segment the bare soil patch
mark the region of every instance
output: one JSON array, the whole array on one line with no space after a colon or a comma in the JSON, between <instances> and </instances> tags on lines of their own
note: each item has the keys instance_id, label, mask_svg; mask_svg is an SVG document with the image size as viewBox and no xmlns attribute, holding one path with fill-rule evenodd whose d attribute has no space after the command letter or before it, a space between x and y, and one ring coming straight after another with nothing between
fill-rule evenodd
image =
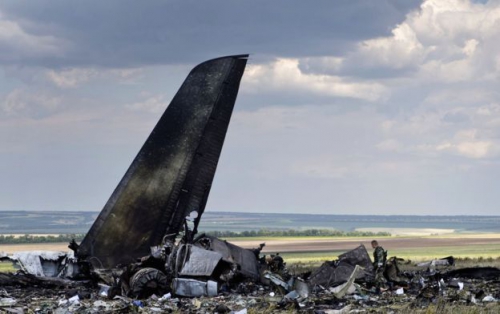
<instances>
[{"instance_id":1,"label":"bare soil patch","mask_svg":"<svg viewBox=\"0 0 500 314\"><path fill-rule=\"evenodd\" d=\"M361 244L365 245L368 249L371 247L371 240L364 239L340 241L337 239L331 239L319 240L315 239L310 241L306 240L271 240L267 241L263 253L280 252L310 252L333 251L344 251L349 250ZM416 237L402 238L397 237L393 238L388 238L380 239L379 242L384 248L399 249L437 247L458 247L480 245L488 244L495 245L500 245L500 238L493 238L489 237L459 238L452 237L448 238L439 237L435 238L424 237L422 238ZM263 241L230 241L235 244L247 248L253 248Z\"/></svg>"},{"instance_id":2,"label":"bare soil patch","mask_svg":"<svg viewBox=\"0 0 500 314\"><path fill-rule=\"evenodd\" d=\"M68 247L68 243L64 242L65 243L50 243L28 244L6 244L0 245L0 252L8 253L9 254L20 251L32 251L37 250L60 251L69 251Z\"/></svg>"}]
</instances>

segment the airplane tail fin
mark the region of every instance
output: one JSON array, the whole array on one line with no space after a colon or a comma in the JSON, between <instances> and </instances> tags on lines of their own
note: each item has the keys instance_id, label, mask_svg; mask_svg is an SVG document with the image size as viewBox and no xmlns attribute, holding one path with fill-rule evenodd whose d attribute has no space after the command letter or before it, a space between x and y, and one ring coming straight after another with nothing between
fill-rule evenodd
<instances>
[{"instance_id":1,"label":"airplane tail fin","mask_svg":"<svg viewBox=\"0 0 500 314\"><path fill-rule=\"evenodd\" d=\"M177 235L183 226L184 218L194 210L199 214L195 221L195 229L204 210L230 120L248 55L238 55L213 59L200 64L191 71L157 124L78 248L77 256L91 258L100 267L112 267L118 264L134 262L138 257L148 255L151 246L159 244L164 236L170 234Z\"/></svg>"}]
</instances>

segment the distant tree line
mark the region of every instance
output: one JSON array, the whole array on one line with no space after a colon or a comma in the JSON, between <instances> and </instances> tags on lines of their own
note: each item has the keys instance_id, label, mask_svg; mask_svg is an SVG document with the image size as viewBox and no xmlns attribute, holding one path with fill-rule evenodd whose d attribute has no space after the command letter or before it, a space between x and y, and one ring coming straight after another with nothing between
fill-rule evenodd
<instances>
[{"instance_id":1,"label":"distant tree line","mask_svg":"<svg viewBox=\"0 0 500 314\"><path fill-rule=\"evenodd\" d=\"M74 238L77 242L83 240L85 234L61 234L56 236L54 235L32 235L26 234L21 236L7 235L0 235L0 244L17 244L40 243L50 243L65 242L69 242Z\"/></svg>"},{"instance_id":2,"label":"distant tree line","mask_svg":"<svg viewBox=\"0 0 500 314\"><path fill-rule=\"evenodd\" d=\"M323 237L376 237L391 236L391 234L387 232L351 231L346 231L327 229L317 229L297 230L293 229L279 230L259 229L261 230L254 230L237 232L233 231L209 231L204 233L206 234L220 238L243 237ZM71 234L49 235L32 235L26 234L21 236L7 235L0 235L0 244L19 244L42 243L48 243L69 242L73 239L78 242L82 241L86 234Z\"/></svg>"},{"instance_id":3,"label":"distant tree line","mask_svg":"<svg viewBox=\"0 0 500 314\"><path fill-rule=\"evenodd\" d=\"M354 231L347 231L327 229L317 229L297 230L293 229L279 230L260 229L258 230L254 230L237 232L233 231L211 231L205 232L206 234L221 238L236 237L309 237L319 237L323 236L328 237L372 237L391 236L391 234L387 232Z\"/></svg>"}]
</instances>

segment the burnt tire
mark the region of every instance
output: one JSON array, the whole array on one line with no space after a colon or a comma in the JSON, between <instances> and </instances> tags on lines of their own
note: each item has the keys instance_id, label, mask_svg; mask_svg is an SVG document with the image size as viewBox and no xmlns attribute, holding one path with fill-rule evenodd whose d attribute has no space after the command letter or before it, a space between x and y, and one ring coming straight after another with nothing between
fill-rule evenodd
<instances>
[{"instance_id":1,"label":"burnt tire","mask_svg":"<svg viewBox=\"0 0 500 314\"><path fill-rule=\"evenodd\" d=\"M159 270L154 268L143 268L138 271L134 274L130 280L130 293L133 297L140 298L146 298L154 294L161 295L165 294L169 289L169 285L167 276Z\"/></svg>"}]
</instances>

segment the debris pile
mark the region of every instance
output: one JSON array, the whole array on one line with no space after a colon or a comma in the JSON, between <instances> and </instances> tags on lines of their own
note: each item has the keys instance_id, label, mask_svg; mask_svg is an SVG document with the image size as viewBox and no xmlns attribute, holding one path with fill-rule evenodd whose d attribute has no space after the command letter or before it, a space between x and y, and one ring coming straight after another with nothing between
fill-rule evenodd
<instances>
[{"instance_id":1,"label":"debris pile","mask_svg":"<svg viewBox=\"0 0 500 314\"><path fill-rule=\"evenodd\" d=\"M244 313L292 311L308 313L356 313L362 311L416 311L430 307L461 306L500 309L499 269L491 267L479 267L455 269L454 263L441 264L429 262L415 265L412 270L403 270L409 263L395 257L388 259L384 273L385 283L380 291L374 289L373 267L364 245L339 256L337 260L326 262L315 270L301 274L290 274L282 257L278 255L262 256L249 249L239 256L253 257L253 266L241 264L231 251L242 253L240 248L215 238L200 236L193 245L183 244L171 247L171 243L167 245L182 263L173 265L171 271L163 275L155 268L141 266L154 264L154 257L148 256L134 265L129 265L119 274L101 275L97 281L79 281L36 277L26 274L21 270L15 275L0 274L0 312L21 313L32 311L36 313L80 313L125 312L161 313L169 312L212 313ZM126 272L135 267L141 268L132 277L129 290L104 283L103 278L109 278L116 283L124 280ZM41 280L37 287L30 280L23 283L22 277ZM172 262L164 252L165 246L156 257L164 256L165 261Z\"/></svg>"}]
</instances>

